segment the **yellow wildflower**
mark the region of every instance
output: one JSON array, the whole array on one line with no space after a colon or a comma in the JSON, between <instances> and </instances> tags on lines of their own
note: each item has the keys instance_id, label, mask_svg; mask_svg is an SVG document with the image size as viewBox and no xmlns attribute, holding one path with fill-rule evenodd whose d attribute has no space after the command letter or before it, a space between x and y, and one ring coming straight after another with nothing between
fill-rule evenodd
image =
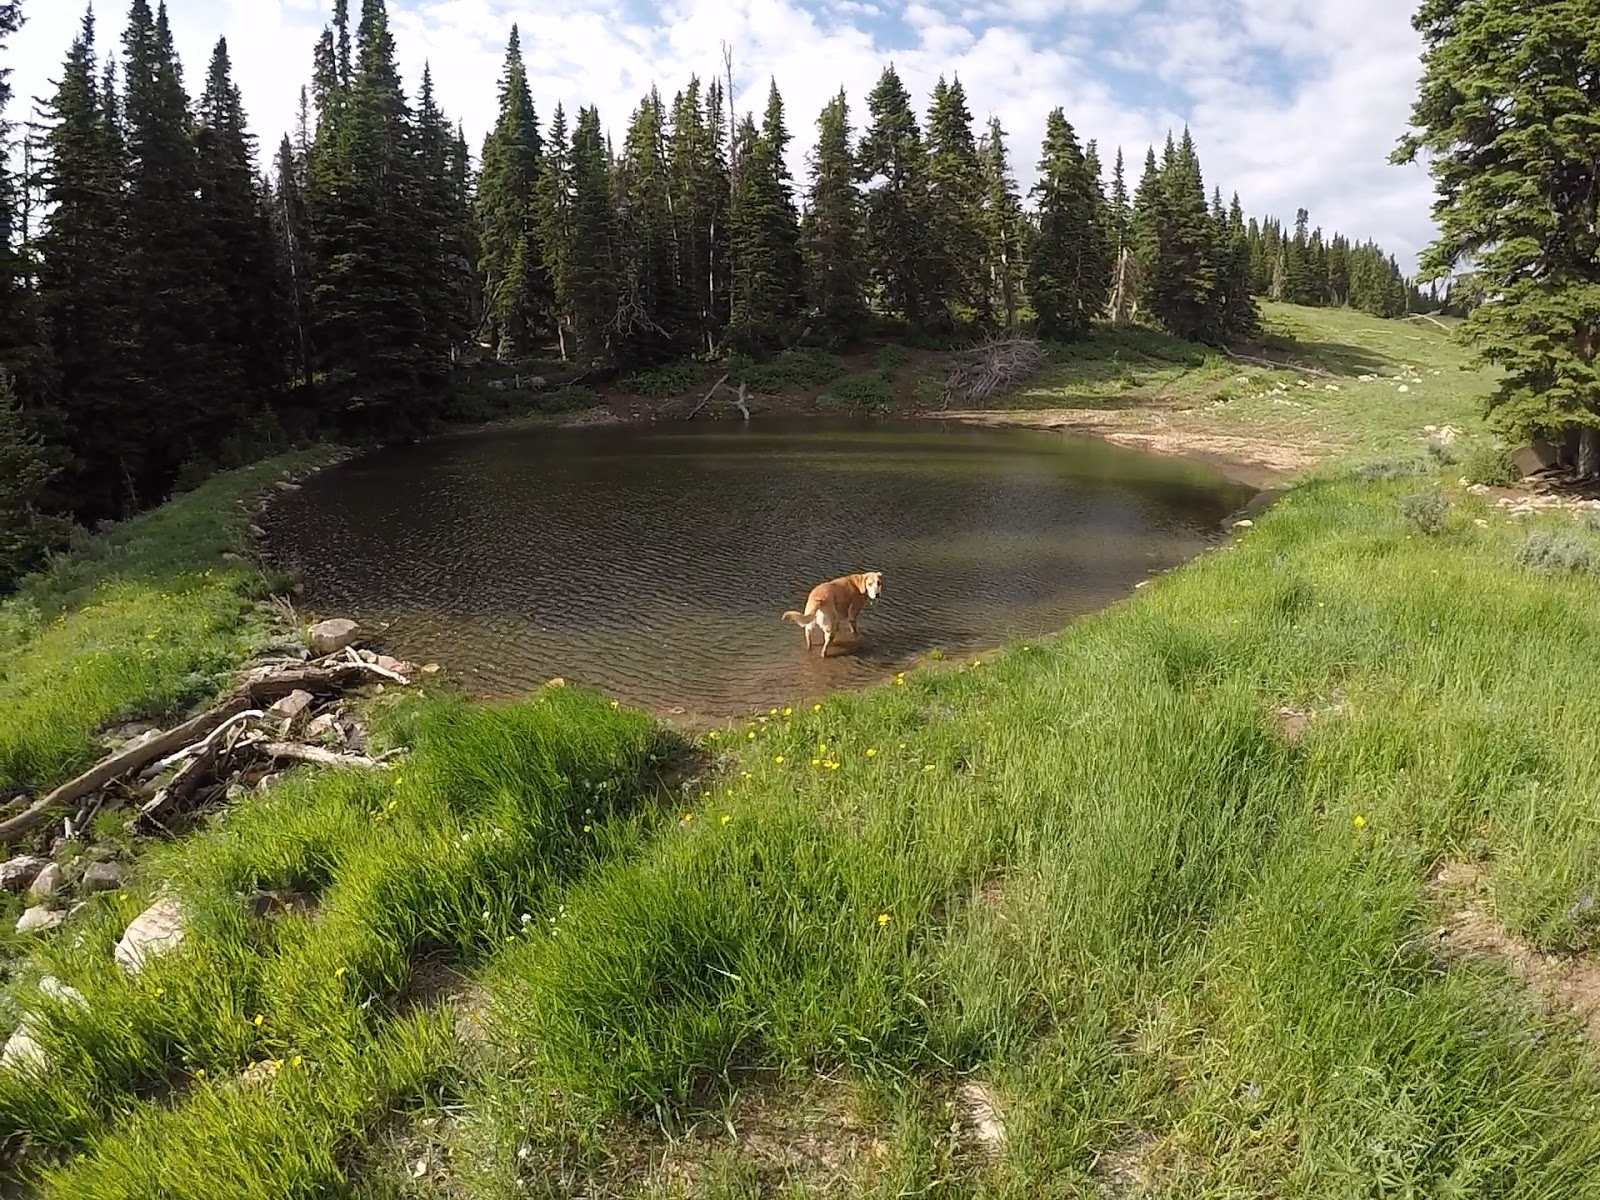
<instances>
[{"instance_id":1,"label":"yellow wildflower","mask_svg":"<svg viewBox=\"0 0 1600 1200\"><path fill-rule=\"evenodd\" d=\"M881 927L885 926L890 923L891 919L890 914L886 912L880 912L877 917L877 924Z\"/></svg>"},{"instance_id":2,"label":"yellow wildflower","mask_svg":"<svg viewBox=\"0 0 1600 1200\"><path fill-rule=\"evenodd\" d=\"M822 760L819 758L814 758L811 760L811 764L813 767L820 766Z\"/></svg>"},{"instance_id":3,"label":"yellow wildflower","mask_svg":"<svg viewBox=\"0 0 1600 1200\"><path fill-rule=\"evenodd\" d=\"M930 773L936 771L936 766L932 762L924 765L924 771Z\"/></svg>"},{"instance_id":4,"label":"yellow wildflower","mask_svg":"<svg viewBox=\"0 0 1600 1200\"><path fill-rule=\"evenodd\" d=\"M840 769L842 763L830 760L824 764L828 769L836 771Z\"/></svg>"},{"instance_id":5,"label":"yellow wildflower","mask_svg":"<svg viewBox=\"0 0 1600 1200\"><path fill-rule=\"evenodd\" d=\"M264 1014L258 1013L253 1019L252 1024L256 1027L261 1027L264 1022Z\"/></svg>"},{"instance_id":6,"label":"yellow wildflower","mask_svg":"<svg viewBox=\"0 0 1600 1200\"><path fill-rule=\"evenodd\" d=\"M720 822L723 826L731 822L731 815L727 814L723 814L720 819Z\"/></svg>"},{"instance_id":7,"label":"yellow wildflower","mask_svg":"<svg viewBox=\"0 0 1600 1200\"><path fill-rule=\"evenodd\" d=\"M822 705L819 703L813 705L812 711L815 713L822 712Z\"/></svg>"},{"instance_id":8,"label":"yellow wildflower","mask_svg":"<svg viewBox=\"0 0 1600 1200\"><path fill-rule=\"evenodd\" d=\"M871 758L877 756L877 750L874 748L868 748L865 753L867 758Z\"/></svg>"},{"instance_id":9,"label":"yellow wildflower","mask_svg":"<svg viewBox=\"0 0 1600 1200\"><path fill-rule=\"evenodd\" d=\"M586 824L582 827L582 831L586 834L590 833L592 831L592 827Z\"/></svg>"},{"instance_id":10,"label":"yellow wildflower","mask_svg":"<svg viewBox=\"0 0 1600 1200\"><path fill-rule=\"evenodd\" d=\"M755 731L751 730L747 735L747 740L755 740L757 735Z\"/></svg>"},{"instance_id":11,"label":"yellow wildflower","mask_svg":"<svg viewBox=\"0 0 1600 1200\"><path fill-rule=\"evenodd\" d=\"M1363 815L1357 814L1353 819L1353 826L1357 829L1361 829L1365 827L1367 823L1365 818Z\"/></svg>"},{"instance_id":12,"label":"yellow wildflower","mask_svg":"<svg viewBox=\"0 0 1600 1200\"><path fill-rule=\"evenodd\" d=\"M610 703L610 707L615 710L620 708L620 703L616 700L612 700Z\"/></svg>"},{"instance_id":13,"label":"yellow wildflower","mask_svg":"<svg viewBox=\"0 0 1600 1200\"><path fill-rule=\"evenodd\" d=\"M903 686L906 678L904 671L896 674L895 679L896 686Z\"/></svg>"},{"instance_id":14,"label":"yellow wildflower","mask_svg":"<svg viewBox=\"0 0 1600 1200\"><path fill-rule=\"evenodd\" d=\"M290 1066L294 1068L298 1068L303 1065L303 1055L297 1054L293 1056L290 1062Z\"/></svg>"},{"instance_id":15,"label":"yellow wildflower","mask_svg":"<svg viewBox=\"0 0 1600 1200\"><path fill-rule=\"evenodd\" d=\"M785 760L784 756L780 755L774 757L774 763L777 765L782 765Z\"/></svg>"},{"instance_id":16,"label":"yellow wildflower","mask_svg":"<svg viewBox=\"0 0 1600 1200\"><path fill-rule=\"evenodd\" d=\"M165 987L158 987L155 992L156 999L165 996Z\"/></svg>"},{"instance_id":17,"label":"yellow wildflower","mask_svg":"<svg viewBox=\"0 0 1600 1200\"><path fill-rule=\"evenodd\" d=\"M347 967L341 966L335 970L335 979L342 979L347 972Z\"/></svg>"},{"instance_id":18,"label":"yellow wildflower","mask_svg":"<svg viewBox=\"0 0 1600 1200\"><path fill-rule=\"evenodd\" d=\"M778 708L774 707L769 710L769 715L774 716L778 715Z\"/></svg>"},{"instance_id":19,"label":"yellow wildflower","mask_svg":"<svg viewBox=\"0 0 1600 1200\"><path fill-rule=\"evenodd\" d=\"M787 718L792 716L793 711L791 707L786 707L783 711L783 716Z\"/></svg>"},{"instance_id":20,"label":"yellow wildflower","mask_svg":"<svg viewBox=\"0 0 1600 1200\"><path fill-rule=\"evenodd\" d=\"M195 1072L195 1077L198 1079L204 1079L206 1075L206 1072L204 1068L197 1068Z\"/></svg>"},{"instance_id":21,"label":"yellow wildflower","mask_svg":"<svg viewBox=\"0 0 1600 1200\"><path fill-rule=\"evenodd\" d=\"M682 822L686 825L692 823L693 817L693 813L685 813L682 817Z\"/></svg>"},{"instance_id":22,"label":"yellow wildflower","mask_svg":"<svg viewBox=\"0 0 1600 1200\"><path fill-rule=\"evenodd\" d=\"M710 740L717 740L720 736L719 731L713 730L709 732L708 736Z\"/></svg>"}]
</instances>

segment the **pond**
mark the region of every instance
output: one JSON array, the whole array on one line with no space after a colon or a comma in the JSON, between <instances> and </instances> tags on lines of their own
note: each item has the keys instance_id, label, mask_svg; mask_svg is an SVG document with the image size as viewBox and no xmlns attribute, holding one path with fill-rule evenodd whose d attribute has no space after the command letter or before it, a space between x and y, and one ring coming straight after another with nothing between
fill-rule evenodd
<instances>
[{"instance_id":1,"label":"pond","mask_svg":"<svg viewBox=\"0 0 1600 1200\"><path fill-rule=\"evenodd\" d=\"M1128 594L1141 579L1190 557L1221 537L1221 523L1255 493L1203 466L1055 433L916 421L870 423L833 420L493 432L387 449L332 468L275 502L263 520L270 558L302 573L310 611L356 617L399 657L441 663L474 695L497 698L525 693L557 675L655 710L718 718L872 682L933 650L959 655L1046 632ZM801 632L779 618L819 581L867 569L884 571L884 595L863 614L859 647L826 660L805 653Z\"/></svg>"}]
</instances>

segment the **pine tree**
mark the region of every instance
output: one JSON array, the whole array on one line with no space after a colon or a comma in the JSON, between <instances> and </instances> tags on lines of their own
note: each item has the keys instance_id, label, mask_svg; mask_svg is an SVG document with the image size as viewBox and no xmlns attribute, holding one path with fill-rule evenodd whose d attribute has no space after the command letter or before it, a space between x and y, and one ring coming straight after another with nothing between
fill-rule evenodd
<instances>
[{"instance_id":1,"label":"pine tree","mask_svg":"<svg viewBox=\"0 0 1600 1200\"><path fill-rule=\"evenodd\" d=\"M56 523L47 520L40 512L46 488L55 471L49 463L43 442L31 431L16 396L10 375L0 370L0 594L4 593L19 576L35 565L56 534Z\"/></svg>"},{"instance_id":2,"label":"pine tree","mask_svg":"<svg viewBox=\"0 0 1600 1200\"><path fill-rule=\"evenodd\" d=\"M861 199L855 184L856 169L850 143L851 133L847 100L842 89L823 109L817 121L818 139L811 161L811 181L803 231L809 298L820 323L837 336L849 336L858 330L865 313L863 292L864 280L861 258Z\"/></svg>"},{"instance_id":3,"label":"pine tree","mask_svg":"<svg viewBox=\"0 0 1600 1200\"><path fill-rule=\"evenodd\" d=\"M384 0L363 0L350 84L336 86L330 111L320 120L312 170L314 344L324 381L323 396L334 422L349 432L405 437L428 425L430 399L421 274L426 256L415 132L395 63Z\"/></svg>"},{"instance_id":4,"label":"pine tree","mask_svg":"<svg viewBox=\"0 0 1600 1200\"><path fill-rule=\"evenodd\" d=\"M1015 326L1023 276L1023 246L1027 230L1017 186L1010 169L1004 131L997 117L991 119L979 151L984 183L984 192L981 216L983 239L983 286L978 307L980 319L987 320L997 305L1007 329Z\"/></svg>"},{"instance_id":5,"label":"pine tree","mask_svg":"<svg viewBox=\"0 0 1600 1200\"><path fill-rule=\"evenodd\" d=\"M1148 310L1151 302L1150 294L1160 254L1160 212L1162 204L1162 178L1153 147L1149 146L1140 181L1135 191L1130 220L1130 243L1134 253L1138 285L1132 311ZM1172 153L1172 142L1168 137L1168 153Z\"/></svg>"},{"instance_id":6,"label":"pine tree","mask_svg":"<svg viewBox=\"0 0 1600 1200\"><path fill-rule=\"evenodd\" d=\"M1113 245L1118 254L1128 245L1131 234L1132 208L1126 184L1124 154L1119 146L1114 165L1111 192L1109 200L1109 211L1114 240Z\"/></svg>"},{"instance_id":7,"label":"pine tree","mask_svg":"<svg viewBox=\"0 0 1600 1200\"><path fill-rule=\"evenodd\" d=\"M219 350L226 358L228 372L250 398L253 415L262 415L281 398L285 372L284 333L275 283L274 252L270 221L255 164L255 143L247 128L241 95L233 83L226 40L219 40L213 53L205 89L198 105L197 147L202 217L215 256L215 266L224 301L212 319Z\"/></svg>"},{"instance_id":8,"label":"pine tree","mask_svg":"<svg viewBox=\"0 0 1600 1200\"><path fill-rule=\"evenodd\" d=\"M122 515L134 504L144 467L144 448L160 421L133 387L127 342L129 289L122 212L122 159L115 110L108 111L96 77L95 22L87 14L66 58L54 95L47 104L49 127L44 140L44 222L39 241L39 300L56 381L53 403L40 428L51 444L72 448L63 487L74 513L85 520Z\"/></svg>"},{"instance_id":9,"label":"pine tree","mask_svg":"<svg viewBox=\"0 0 1600 1200\"><path fill-rule=\"evenodd\" d=\"M1425 44L1423 79L1411 120L1413 130L1396 149L1395 161L1409 162L1426 153L1438 192L1433 212L1440 235L1422 256L1423 279L1437 279L1470 262L1479 290L1495 299L1473 309L1462 330L1481 358L1506 372L1492 403L1498 425L1513 437L1577 438L1577 473L1589 479L1600 475L1600 137L1594 116L1600 109L1600 27L1592 0L1551 0L1538 4L1499 0L1425 0L1413 21Z\"/></svg>"},{"instance_id":10,"label":"pine tree","mask_svg":"<svg viewBox=\"0 0 1600 1200\"><path fill-rule=\"evenodd\" d=\"M188 97L184 89L164 2L152 16L147 0L134 0L123 42L126 50L124 117L127 133L127 188L124 206L130 286L137 302L133 308L134 372L154 421L144 445L145 472L134 481L143 500L162 499L188 462L213 462L216 450L248 410L242 369L219 343L212 323L228 304L218 279L219 252L201 204L201 179Z\"/></svg>"},{"instance_id":11,"label":"pine tree","mask_svg":"<svg viewBox=\"0 0 1600 1200\"><path fill-rule=\"evenodd\" d=\"M7 365L22 393L38 397L44 388L41 337L37 319L37 307L30 267L18 247L21 195L7 160L13 124L7 119L11 93L9 68L0 67L0 362ZM22 16L18 0L0 3L0 51L21 26Z\"/></svg>"},{"instance_id":12,"label":"pine tree","mask_svg":"<svg viewBox=\"0 0 1600 1200\"><path fill-rule=\"evenodd\" d=\"M927 257L924 264L926 299L930 319L941 326L952 325L956 310L978 308L982 285L985 234L982 225L984 182L965 94L959 78L947 85L941 76L933 91L927 122Z\"/></svg>"},{"instance_id":13,"label":"pine tree","mask_svg":"<svg viewBox=\"0 0 1600 1200\"><path fill-rule=\"evenodd\" d=\"M1104 190L1103 171L1096 141L1090 139L1084 150L1084 185L1092 214L1089 253L1085 266L1085 277L1092 317L1098 317L1104 312L1110 295L1116 259L1116 233L1113 213Z\"/></svg>"},{"instance_id":14,"label":"pine tree","mask_svg":"<svg viewBox=\"0 0 1600 1200\"><path fill-rule=\"evenodd\" d=\"M1099 187L1090 180L1082 150L1062 110L1058 107L1048 115L1037 183L1033 189L1039 225L1028 255L1028 286L1042 337L1068 341L1084 335L1104 303L1102 239L1094 197Z\"/></svg>"},{"instance_id":15,"label":"pine tree","mask_svg":"<svg viewBox=\"0 0 1600 1200\"><path fill-rule=\"evenodd\" d=\"M617 255L619 302L612 352L620 366L659 362L681 349L674 326L682 310L677 291L677 262L666 147L665 110L657 90L652 89L633 114L616 171L617 207Z\"/></svg>"},{"instance_id":16,"label":"pine tree","mask_svg":"<svg viewBox=\"0 0 1600 1200\"><path fill-rule=\"evenodd\" d=\"M574 295L574 256L576 252L573 201L574 184L571 159L572 146L569 139L564 108L558 103L551 125L535 191L536 233L541 252L541 264L551 289L550 312L563 360L573 351L569 343L575 326Z\"/></svg>"},{"instance_id":17,"label":"pine tree","mask_svg":"<svg viewBox=\"0 0 1600 1200\"><path fill-rule=\"evenodd\" d=\"M708 124L700 81L697 76L674 99L667 151L671 209L675 232L677 268L676 291L680 308L674 323L708 350L714 349L724 321L719 302L719 274L726 255L729 184L721 157L719 129Z\"/></svg>"},{"instance_id":18,"label":"pine tree","mask_svg":"<svg viewBox=\"0 0 1600 1200\"><path fill-rule=\"evenodd\" d=\"M474 316L476 244L466 155L455 130L437 105L430 66L425 63L416 116L416 155L420 203L419 288L423 319L422 368L426 376L441 380L447 376L459 348L469 340L477 325ZM541 285L540 313L548 306L541 265L536 257L532 268ZM531 236L534 214L530 188L526 220Z\"/></svg>"},{"instance_id":19,"label":"pine tree","mask_svg":"<svg viewBox=\"0 0 1600 1200\"><path fill-rule=\"evenodd\" d=\"M604 358L611 353L612 324L617 314L618 292L616 249L617 232L608 153L597 108L581 108L574 128L570 159L571 183L571 241L567 256L567 287L578 353L591 360Z\"/></svg>"},{"instance_id":20,"label":"pine tree","mask_svg":"<svg viewBox=\"0 0 1600 1200\"><path fill-rule=\"evenodd\" d=\"M299 155L286 135L283 139L274 163L275 175L272 199L272 218L277 284L287 324L288 358L291 377L298 388L309 389L312 381L310 286L310 220L305 201L303 171Z\"/></svg>"},{"instance_id":21,"label":"pine tree","mask_svg":"<svg viewBox=\"0 0 1600 1200\"><path fill-rule=\"evenodd\" d=\"M1200 164L1188 129L1176 149L1169 140L1161 171L1157 216L1158 250L1147 289L1152 313L1173 335L1190 340L1215 339L1219 285L1216 260L1216 232L1206 201Z\"/></svg>"},{"instance_id":22,"label":"pine tree","mask_svg":"<svg viewBox=\"0 0 1600 1200\"><path fill-rule=\"evenodd\" d=\"M864 221L866 256L869 270L882 295L883 307L904 317L914 328L923 325L927 312L924 278L928 247L926 188L926 153L907 90L892 66L887 67L867 99L871 122L856 153L860 180L867 185Z\"/></svg>"},{"instance_id":23,"label":"pine tree","mask_svg":"<svg viewBox=\"0 0 1600 1200\"><path fill-rule=\"evenodd\" d=\"M495 127L485 142L477 204L481 261L490 337L499 358L510 360L528 354L549 303L542 253L536 239L534 193L540 169L541 151L540 134L523 61L518 26L512 26L500 85L499 114Z\"/></svg>"},{"instance_id":24,"label":"pine tree","mask_svg":"<svg viewBox=\"0 0 1600 1200\"><path fill-rule=\"evenodd\" d=\"M799 311L803 288L798 219L784 153L789 138L784 124L781 100L773 83L764 121L759 133L749 117L740 125L737 188L732 214L732 301L731 327L740 340L754 347L781 339Z\"/></svg>"}]
</instances>

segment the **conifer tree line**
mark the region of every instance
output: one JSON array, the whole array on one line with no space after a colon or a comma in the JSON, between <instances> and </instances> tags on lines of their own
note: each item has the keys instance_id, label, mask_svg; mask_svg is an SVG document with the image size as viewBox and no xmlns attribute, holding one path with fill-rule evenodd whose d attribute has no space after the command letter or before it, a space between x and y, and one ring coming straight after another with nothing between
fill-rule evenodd
<instances>
[{"instance_id":1,"label":"conifer tree line","mask_svg":"<svg viewBox=\"0 0 1600 1200\"><path fill-rule=\"evenodd\" d=\"M624 371L691 354L758 353L805 341L843 344L875 325L924 335L1031 324L1045 338L1077 338L1099 319L1145 319L1183 338L1222 344L1253 335L1257 295L1392 314L1423 302L1378 247L1271 220L1245 222L1239 200L1208 193L1191 135L1150 150L1132 189L1119 150L1110 169L1059 108L1048 116L1035 185L1022 196L1000 122L976 123L960 79L940 79L923 114L891 64L857 109L842 91L818 114L804 180L788 169L794 119L773 82L759 111L739 112L723 81L692 79L669 99L652 89L613 143L596 107L536 112L520 35L512 29L499 84L498 118L476 156L440 106L427 70L410 96L398 70L385 0L334 0L330 23L315 45L295 127L272 148L258 147L246 121L226 42L218 42L196 96L187 87L164 4L130 0L126 25L113 43L87 12L44 107L24 179L0 169L0 453L33 464L0 485L0 510L91 519L120 516L161 499L186 480L309 435L394 438L421 433L448 411L451 377L463 354L516 362L539 354ZM0 0L0 43L19 26L19 0Z\"/></svg>"}]
</instances>

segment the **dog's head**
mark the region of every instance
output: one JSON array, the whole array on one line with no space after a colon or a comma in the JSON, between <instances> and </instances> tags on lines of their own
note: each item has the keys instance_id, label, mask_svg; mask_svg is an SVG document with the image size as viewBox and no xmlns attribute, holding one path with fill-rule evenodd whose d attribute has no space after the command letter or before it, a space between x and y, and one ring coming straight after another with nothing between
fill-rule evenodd
<instances>
[{"instance_id":1,"label":"dog's head","mask_svg":"<svg viewBox=\"0 0 1600 1200\"><path fill-rule=\"evenodd\" d=\"M862 576L865 594L870 600L876 600L881 595L881 586L882 572L873 571L866 573Z\"/></svg>"}]
</instances>

